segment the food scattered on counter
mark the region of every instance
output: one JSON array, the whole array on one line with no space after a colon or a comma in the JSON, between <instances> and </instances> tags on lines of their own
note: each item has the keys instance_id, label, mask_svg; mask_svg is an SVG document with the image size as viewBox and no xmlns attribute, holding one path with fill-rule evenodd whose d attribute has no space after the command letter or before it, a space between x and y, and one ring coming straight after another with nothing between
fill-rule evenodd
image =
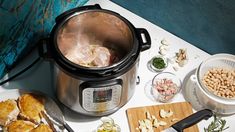
<instances>
[{"instance_id":1,"label":"food scattered on counter","mask_svg":"<svg viewBox=\"0 0 235 132\"><path fill-rule=\"evenodd\" d=\"M52 130L56 130L47 124L49 123L45 121L42 115L42 112L46 112L44 108L44 98L41 96L35 94L29 93L20 96L17 100L11 99L9 99L5 101L0 102L0 126L3 128L4 132L26 131L40 132L38 131L42 130L44 132L52 132Z\"/></svg>"},{"instance_id":2,"label":"food scattered on counter","mask_svg":"<svg viewBox=\"0 0 235 132\"><path fill-rule=\"evenodd\" d=\"M37 126L37 127L30 131L31 132L53 132L49 126L45 124L41 124Z\"/></svg>"},{"instance_id":3,"label":"food scattered on counter","mask_svg":"<svg viewBox=\"0 0 235 132\"><path fill-rule=\"evenodd\" d=\"M160 50L159 53L164 56L165 55L167 54L167 51L165 50Z\"/></svg>"},{"instance_id":4,"label":"food scattered on counter","mask_svg":"<svg viewBox=\"0 0 235 132\"><path fill-rule=\"evenodd\" d=\"M25 94L21 96L20 96L18 100L18 105L20 110L20 114L21 118L34 122L36 124L40 124L41 120L40 112L45 111L44 106L44 101L42 97L36 95L30 94Z\"/></svg>"},{"instance_id":5,"label":"food scattered on counter","mask_svg":"<svg viewBox=\"0 0 235 132\"><path fill-rule=\"evenodd\" d=\"M170 44L166 39L162 39L161 42L162 46L163 45L169 46Z\"/></svg>"},{"instance_id":6,"label":"food scattered on counter","mask_svg":"<svg viewBox=\"0 0 235 132\"><path fill-rule=\"evenodd\" d=\"M180 48L178 52L172 56L170 55L166 58L163 59L163 60L161 60L161 64L162 63L164 59L165 59L165 62L168 66L168 61L171 65L172 63L172 68L175 70L173 71L177 71L181 68L179 67L182 67L187 64L188 60L187 51L187 49ZM159 53L162 57L167 55L167 51L168 52L170 48L170 44L166 39L162 39L159 47ZM161 71L163 70L158 70L160 68L158 67L164 67L160 65L160 60L161 58L158 58L158 62L159 66L158 66L151 64L153 70L155 68L156 70L154 71ZM156 60L157 62L157 59Z\"/></svg>"},{"instance_id":7,"label":"food scattered on counter","mask_svg":"<svg viewBox=\"0 0 235 132\"><path fill-rule=\"evenodd\" d=\"M179 51L180 52L176 53L176 64L177 62L179 66L182 67L186 64L187 64L188 59L187 54L187 53L186 49L179 49Z\"/></svg>"},{"instance_id":8,"label":"food scattered on counter","mask_svg":"<svg viewBox=\"0 0 235 132\"><path fill-rule=\"evenodd\" d=\"M173 65L173 69L176 71L180 70L179 69L179 66L177 65Z\"/></svg>"},{"instance_id":9,"label":"food scattered on counter","mask_svg":"<svg viewBox=\"0 0 235 132\"><path fill-rule=\"evenodd\" d=\"M152 120L150 119L155 118L153 115L153 118L147 110L146 114L146 118Z\"/></svg>"},{"instance_id":10,"label":"food scattered on counter","mask_svg":"<svg viewBox=\"0 0 235 132\"><path fill-rule=\"evenodd\" d=\"M115 124L114 120L110 117L103 117L100 119L102 122L102 124L97 128L97 132L121 132L121 131L120 127L116 124Z\"/></svg>"},{"instance_id":11,"label":"food scattered on counter","mask_svg":"<svg viewBox=\"0 0 235 132\"><path fill-rule=\"evenodd\" d=\"M207 128L204 128L204 132L223 132L223 131L228 129L229 127L228 125L226 128L226 120L225 120L220 117L216 116L216 113L214 116L214 120L209 124Z\"/></svg>"},{"instance_id":12,"label":"food scattered on counter","mask_svg":"<svg viewBox=\"0 0 235 132\"><path fill-rule=\"evenodd\" d=\"M16 120L19 113L20 112L17 106L17 102L15 100L9 99L8 100L0 102L0 126L5 126L11 122L12 121Z\"/></svg>"},{"instance_id":13,"label":"food scattered on counter","mask_svg":"<svg viewBox=\"0 0 235 132\"><path fill-rule=\"evenodd\" d=\"M179 121L179 119L178 118L174 118L170 121L173 122Z\"/></svg>"},{"instance_id":14,"label":"food scattered on counter","mask_svg":"<svg viewBox=\"0 0 235 132\"><path fill-rule=\"evenodd\" d=\"M139 120L139 128L138 126L137 131L138 129L142 132L154 132L153 128L154 130L153 126L152 121L148 119L143 119L145 120Z\"/></svg>"},{"instance_id":15,"label":"food scattered on counter","mask_svg":"<svg viewBox=\"0 0 235 132\"><path fill-rule=\"evenodd\" d=\"M226 98L235 98L235 70L233 70L222 68L211 68L213 69L209 69L204 76L202 81L203 83L206 87L210 91L214 94L221 97Z\"/></svg>"},{"instance_id":16,"label":"food scattered on counter","mask_svg":"<svg viewBox=\"0 0 235 132\"><path fill-rule=\"evenodd\" d=\"M166 110L162 109L160 111L160 117L163 118L167 118L172 116L173 115L173 111L169 110L170 111L164 111Z\"/></svg>"},{"instance_id":17,"label":"food scattered on counter","mask_svg":"<svg viewBox=\"0 0 235 132\"><path fill-rule=\"evenodd\" d=\"M153 120L153 125L156 129L157 128L160 126L164 126L168 124L164 121L158 120L157 119L157 118Z\"/></svg>"},{"instance_id":18,"label":"food scattered on counter","mask_svg":"<svg viewBox=\"0 0 235 132\"><path fill-rule=\"evenodd\" d=\"M169 46L163 45L159 46L159 48L160 52L162 50L168 51L169 50Z\"/></svg>"},{"instance_id":19,"label":"food scattered on counter","mask_svg":"<svg viewBox=\"0 0 235 132\"><path fill-rule=\"evenodd\" d=\"M179 49L179 53L178 51L174 56L175 57L172 57L168 58L170 64L171 63L172 65L174 66L172 66L175 71L178 71L180 67L182 67L187 64L188 60L187 51L186 49ZM161 45L159 47L159 54L163 56L164 56L168 53L167 52L170 48L169 44L170 46L170 44L166 39L162 39L161 41Z\"/></svg>"},{"instance_id":20,"label":"food scattered on counter","mask_svg":"<svg viewBox=\"0 0 235 132\"><path fill-rule=\"evenodd\" d=\"M23 120L18 120L14 121L8 124L8 125L3 128L4 132L29 132L35 128L36 126L35 124L29 121Z\"/></svg>"},{"instance_id":21,"label":"food scattered on counter","mask_svg":"<svg viewBox=\"0 0 235 132\"><path fill-rule=\"evenodd\" d=\"M163 56L167 54L167 52L169 49L169 45L170 45L166 39L162 39L164 40L161 40L161 45L159 47L159 54L163 55Z\"/></svg>"},{"instance_id":22,"label":"food scattered on counter","mask_svg":"<svg viewBox=\"0 0 235 132\"><path fill-rule=\"evenodd\" d=\"M176 83L172 81L173 80L166 78L161 79L155 80L153 87L154 88L153 92L155 96L156 95L159 97L161 98L158 98L160 102L161 101L164 102L170 100L179 90L179 88ZM158 92L159 94L157 94ZM160 94L160 96L158 95Z\"/></svg>"},{"instance_id":23,"label":"food scattered on counter","mask_svg":"<svg viewBox=\"0 0 235 132\"><path fill-rule=\"evenodd\" d=\"M193 112L191 104L188 102L176 102L178 103L173 103L161 104L149 106L143 106L139 107L129 108L126 110L127 117L130 130L130 132L142 132L139 128L139 121L146 119L148 119L147 116L148 115L147 113L148 111L151 116L151 120L153 124L153 119L157 119L157 121L163 121L167 123L165 126L153 127L154 128L154 132L159 132L171 126L176 123L177 119L179 121L192 114L193 114ZM165 111L170 113L171 110L173 113L173 115L167 118L164 118L160 117L160 112L162 108ZM193 125L185 130L185 131L190 132L198 132L199 130L197 125Z\"/></svg>"},{"instance_id":24,"label":"food scattered on counter","mask_svg":"<svg viewBox=\"0 0 235 132\"><path fill-rule=\"evenodd\" d=\"M182 67L187 64L188 60L186 49L179 49L179 51L180 52L176 53L175 57L169 58L170 63L171 61L172 67L175 71L177 71L181 68L179 67Z\"/></svg>"},{"instance_id":25,"label":"food scattered on counter","mask_svg":"<svg viewBox=\"0 0 235 132\"><path fill-rule=\"evenodd\" d=\"M166 126L167 124L168 123L162 120L157 119L155 115L152 115L148 112L150 111L147 111L145 112L146 118L138 121L139 126L135 129L141 132L154 132L154 128L157 128L161 126ZM168 118L172 116L173 114L173 112L171 110L167 111L166 111L163 109L162 108L159 112L160 117L163 118Z\"/></svg>"}]
</instances>

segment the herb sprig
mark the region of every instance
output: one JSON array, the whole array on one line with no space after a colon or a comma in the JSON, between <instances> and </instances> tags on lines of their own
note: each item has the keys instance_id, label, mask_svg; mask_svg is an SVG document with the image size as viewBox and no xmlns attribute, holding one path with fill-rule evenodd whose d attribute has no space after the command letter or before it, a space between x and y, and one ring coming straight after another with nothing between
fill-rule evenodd
<instances>
[{"instance_id":1,"label":"herb sprig","mask_svg":"<svg viewBox=\"0 0 235 132\"><path fill-rule=\"evenodd\" d=\"M225 127L226 123L226 120L222 119L222 118L215 115L214 116L214 120L209 124L207 128L204 128L204 131L207 132L221 132L229 128L229 126Z\"/></svg>"}]
</instances>

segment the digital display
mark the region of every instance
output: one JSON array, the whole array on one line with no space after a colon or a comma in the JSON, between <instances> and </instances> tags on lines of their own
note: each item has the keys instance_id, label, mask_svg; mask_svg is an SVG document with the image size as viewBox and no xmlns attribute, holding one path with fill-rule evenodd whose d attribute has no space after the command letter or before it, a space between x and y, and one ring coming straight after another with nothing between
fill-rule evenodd
<instances>
[{"instance_id":1,"label":"digital display","mask_svg":"<svg viewBox=\"0 0 235 132\"><path fill-rule=\"evenodd\" d=\"M109 90L103 90L93 91L93 102L95 103L99 103L104 102L111 101L112 95L112 89L107 89Z\"/></svg>"}]
</instances>

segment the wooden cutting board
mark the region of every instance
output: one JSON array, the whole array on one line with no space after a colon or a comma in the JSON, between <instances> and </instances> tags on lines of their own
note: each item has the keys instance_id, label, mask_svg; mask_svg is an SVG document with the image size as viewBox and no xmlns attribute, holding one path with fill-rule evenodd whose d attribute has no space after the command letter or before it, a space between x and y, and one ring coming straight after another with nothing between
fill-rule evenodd
<instances>
[{"instance_id":1,"label":"wooden cutting board","mask_svg":"<svg viewBox=\"0 0 235 132\"><path fill-rule=\"evenodd\" d=\"M155 132L159 132L169 127L173 124L182 119L192 114L193 113L191 104L187 102L180 102L178 103L174 103L157 105L153 106L140 107L132 108L127 109L127 114L128 122L130 127L130 131L133 132L140 132L140 131L136 129L139 125L138 121L141 120L146 119L146 114L145 114L147 111L151 114L149 115L153 115L159 120L161 120L167 122L167 125L165 126L161 126L157 128L153 128ZM167 111L172 110L174 114L171 117L167 118L161 118L159 114L161 109L165 109L163 110ZM198 126L196 125L194 125L184 130L184 132L199 132ZM177 119L177 121L172 121L173 117Z\"/></svg>"}]
</instances>

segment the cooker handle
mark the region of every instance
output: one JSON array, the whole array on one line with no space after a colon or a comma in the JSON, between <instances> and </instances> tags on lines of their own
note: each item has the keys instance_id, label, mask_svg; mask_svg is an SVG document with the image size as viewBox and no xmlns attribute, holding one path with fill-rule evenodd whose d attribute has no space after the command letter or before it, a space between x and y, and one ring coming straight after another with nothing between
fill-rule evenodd
<instances>
[{"instance_id":1,"label":"cooker handle","mask_svg":"<svg viewBox=\"0 0 235 132\"><path fill-rule=\"evenodd\" d=\"M78 7L71 9L67 11L56 17L55 21L57 22L55 23L58 23L62 20L67 16L69 16L74 13L80 11L88 10L93 9L102 9L99 4L94 4L96 5L90 5Z\"/></svg>"},{"instance_id":2,"label":"cooker handle","mask_svg":"<svg viewBox=\"0 0 235 132\"><path fill-rule=\"evenodd\" d=\"M151 39L149 34L147 30L143 28L137 28L137 30L140 40L141 47L141 51L144 51L150 48L151 46ZM143 39L144 36L145 39Z\"/></svg>"},{"instance_id":3,"label":"cooker handle","mask_svg":"<svg viewBox=\"0 0 235 132\"><path fill-rule=\"evenodd\" d=\"M48 59L52 58L51 55L50 51L49 48L50 50L49 43L49 38L47 38L39 40L38 50L39 56L43 58L44 59Z\"/></svg>"}]
</instances>

